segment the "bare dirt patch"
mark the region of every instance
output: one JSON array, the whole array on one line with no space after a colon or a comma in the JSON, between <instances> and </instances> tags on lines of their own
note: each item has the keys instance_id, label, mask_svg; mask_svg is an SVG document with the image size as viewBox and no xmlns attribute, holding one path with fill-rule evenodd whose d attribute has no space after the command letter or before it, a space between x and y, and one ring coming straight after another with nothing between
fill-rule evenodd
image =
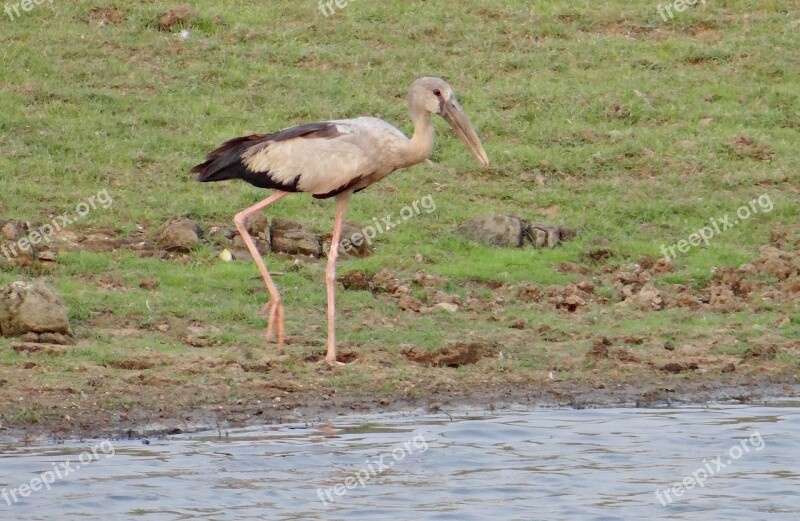
<instances>
[{"instance_id":1,"label":"bare dirt patch","mask_svg":"<svg viewBox=\"0 0 800 521\"><path fill-rule=\"evenodd\" d=\"M158 21L158 28L163 31L170 31L174 26L187 24L195 17L195 13L189 4L180 4L162 14Z\"/></svg>"},{"instance_id":2,"label":"bare dirt patch","mask_svg":"<svg viewBox=\"0 0 800 521\"><path fill-rule=\"evenodd\" d=\"M472 365L487 357L493 356L495 352L492 348L486 345L478 343L470 343L468 344L457 344L443 348L442 350L434 352L423 352L411 347L403 352L404 356L410 361L414 363L439 367L458 367L466 365Z\"/></svg>"},{"instance_id":3,"label":"bare dirt patch","mask_svg":"<svg viewBox=\"0 0 800 521\"><path fill-rule=\"evenodd\" d=\"M153 363L144 361L136 360L110 360L105 363L106 366L111 367L116 369L129 370L144 370L153 368L156 365Z\"/></svg>"}]
</instances>

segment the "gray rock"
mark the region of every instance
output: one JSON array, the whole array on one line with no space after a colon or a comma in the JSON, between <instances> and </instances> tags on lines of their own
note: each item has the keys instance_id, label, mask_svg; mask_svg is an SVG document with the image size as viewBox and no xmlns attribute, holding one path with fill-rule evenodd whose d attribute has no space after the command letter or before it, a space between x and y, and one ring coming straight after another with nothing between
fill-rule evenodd
<instances>
[{"instance_id":1,"label":"gray rock","mask_svg":"<svg viewBox=\"0 0 800 521\"><path fill-rule=\"evenodd\" d=\"M40 340L40 336L38 333L32 332L28 332L18 337L24 342L34 343L38 343Z\"/></svg>"},{"instance_id":2,"label":"gray rock","mask_svg":"<svg viewBox=\"0 0 800 521\"><path fill-rule=\"evenodd\" d=\"M11 337L21 336L27 333L55 333L72 336L67 316L67 310L61 298L43 284L39 282L32 283L21 281L16 281L0 289L0 335Z\"/></svg>"},{"instance_id":3,"label":"gray rock","mask_svg":"<svg viewBox=\"0 0 800 521\"><path fill-rule=\"evenodd\" d=\"M243 238L237 234L230 243L233 251L243 251L247 253L244 255L234 255L234 257L240 260L246 260L251 259ZM261 255L265 255L270 251L269 242L257 237L252 238L257 250Z\"/></svg>"},{"instance_id":4,"label":"gray rock","mask_svg":"<svg viewBox=\"0 0 800 521\"><path fill-rule=\"evenodd\" d=\"M215 345L219 343L218 337L221 331L217 326L209 326L189 325L186 330L183 340L186 343L194 347L206 347L211 345Z\"/></svg>"},{"instance_id":5,"label":"gray rock","mask_svg":"<svg viewBox=\"0 0 800 521\"><path fill-rule=\"evenodd\" d=\"M248 217L245 222L245 226L248 232L253 236L269 242L270 229L269 228L269 222L266 216L262 213L257 213ZM235 227L233 231L236 231Z\"/></svg>"},{"instance_id":6,"label":"gray rock","mask_svg":"<svg viewBox=\"0 0 800 521\"><path fill-rule=\"evenodd\" d=\"M571 239L576 235L574 229L539 223L533 223L512 215L499 214L475 217L461 224L458 228L458 232L467 239L490 246L511 247L523 247L529 245L537 248L546 246L552 248L564 241Z\"/></svg>"},{"instance_id":7,"label":"gray rock","mask_svg":"<svg viewBox=\"0 0 800 521\"><path fill-rule=\"evenodd\" d=\"M278 253L282 253L290 255L306 255L318 258L322 256L322 243L321 239L318 235L303 229L302 223L283 218L277 217L272 219L270 234L270 242L272 251Z\"/></svg>"},{"instance_id":8,"label":"gray rock","mask_svg":"<svg viewBox=\"0 0 800 521\"><path fill-rule=\"evenodd\" d=\"M199 225L194 221L190 219L181 219L168 222L159 233L157 239L157 243L158 247L167 251L174 252L188 253L193 248L200 243L201 231Z\"/></svg>"},{"instance_id":9,"label":"gray rock","mask_svg":"<svg viewBox=\"0 0 800 521\"><path fill-rule=\"evenodd\" d=\"M39 337L39 342L42 343L62 345L69 345L74 344L74 340L69 336L64 334L58 333L42 333Z\"/></svg>"},{"instance_id":10,"label":"gray rock","mask_svg":"<svg viewBox=\"0 0 800 521\"><path fill-rule=\"evenodd\" d=\"M209 229L208 236L211 240L217 242L226 241L231 242L238 233L237 229L233 226L213 226Z\"/></svg>"},{"instance_id":11,"label":"gray rock","mask_svg":"<svg viewBox=\"0 0 800 521\"><path fill-rule=\"evenodd\" d=\"M0 220L0 237L10 241L16 241L24 237L31 228L30 223L18 220Z\"/></svg>"},{"instance_id":12,"label":"gray rock","mask_svg":"<svg viewBox=\"0 0 800 521\"><path fill-rule=\"evenodd\" d=\"M339 258L351 258L355 257L359 258L371 256L373 252L371 244L369 244L364 236L364 227L357 223L350 221L344 221L343 223L338 252ZM326 255L330 247L330 234L324 240L323 249ZM369 241L374 244L374 237Z\"/></svg>"},{"instance_id":13,"label":"gray rock","mask_svg":"<svg viewBox=\"0 0 800 521\"><path fill-rule=\"evenodd\" d=\"M467 239L491 246L512 247L521 247L523 244L523 222L520 218L510 215L499 214L499 215L480 216L472 218L458 226L458 231Z\"/></svg>"},{"instance_id":14,"label":"gray rock","mask_svg":"<svg viewBox=\"0 0 800 521\"><path fill-rule=\"evenodd\" d=\"M576 233L573 229L565 227L554 226L540 223L527 223L523 221L525 227L523 231L523 239L537 248L545 247L553 248L559 244L575 237Z\"/></svg>"},{"instance_id":15,"label":"gray rock","mask_svg":"<svg viewBox=\"0 0 800 521\"><path fill-rule=\"evenodd\" d=\"M300 222L285 218L281 217L274 217L271 223L271 227L273 230L276 229L283 231L298 231L303 230L303 226Z\"/></svg>"},{"instance_id":16,"label":"gray rock","mask_svg":"<svg viewBox=\"0 0 800 521\"><path fill-rule=\"evenodd\" d=\"M443 309L451 313L454 313L458 311L459 307L457 304L446 302L442 302L435 304L435 307Z\"/></svg>"}]
</instances>

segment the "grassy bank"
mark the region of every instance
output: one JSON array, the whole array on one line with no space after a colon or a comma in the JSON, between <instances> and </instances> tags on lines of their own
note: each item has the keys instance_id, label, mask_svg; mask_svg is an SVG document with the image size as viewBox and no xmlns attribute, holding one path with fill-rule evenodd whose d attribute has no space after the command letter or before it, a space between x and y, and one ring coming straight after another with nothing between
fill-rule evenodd
<instances>
[{"instance_id":1,"label":"grassy bank","mask_svg":"<svg viewBox=\"0 0 800 521\"><path fill-rule=\"evenodd\" d=\"M42 276L66 301L78 344L69 347L27 348L15 339L0 339L0 414L5 425L43 423L103 412L112 418L169 404L175 410L276 399L319 400L335 394L418 398L483 386L496 388L637 380L663 389L689 380L763 377L793 382L800 368L800 310L796 284L799 243L800 46L798 4L792 1L709 1L664 19L649 1L580 2L464 1L353 2L326 17L311 0L261 3L196 1L189 21L159 28L159 18L176 5L163 2L56 2L0 19L3 77L0 81L0 218L46 222L105 190L114 203L90 211L65 231L75 245L46 266L18 267L0 260L0 284ZM403 311L390 292L340 291L339 339L354 363L332 372L318 362L324 343L323 262L269 257L284 294L290 343L283 355L263 342L264 319L257 314L267 297L252 263L222 263L211 241L185 256L145 254L130 245L150 241L168 218L190 217L205 227L229 225L233 214L267 195L245 183L196 184L187 171L222 140L250 131L265 132L304 122L369 114L381 117L411 133L404 100L409 82L422 75L443 76L453 85L494 163L482 169L441 121L432 161L399 173L354 197L347 216L360 224L398 213L411 202L430 195L437 207L380 236L370 258L342 260L339 273L360 270L371 276L385 268L428 307L445 293L460 302L457 313ZM526 219L574 227L578 238L552 250L493 249L464 241L453 229L468 217L508 212ZM276 203L272 214L293 218L322 233L331 229L333 204L297 194ZM640 289L647 277L661 294L662 305L623 304L626 287ZM695 232L727 215L731 225L700 246L680 247ZM456 368L434 366L441 350L475 359ZM117 246L111 251L86 245L99 233ZM677 255L668 269L654 262L673 244ZM723 270L754 263L756 268L732 275Z\"/></svg>"}]
</instances>

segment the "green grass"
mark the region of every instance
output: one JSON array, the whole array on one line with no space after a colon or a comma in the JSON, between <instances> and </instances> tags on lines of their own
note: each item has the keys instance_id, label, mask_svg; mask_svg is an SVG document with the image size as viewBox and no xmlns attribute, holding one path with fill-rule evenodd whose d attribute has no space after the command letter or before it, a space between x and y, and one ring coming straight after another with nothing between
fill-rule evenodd
<instances>
[{"instance_id":1,"label":"green grass","mask_svg":"<svg viewBox=\"0 0 800 521\"><path fill-rule=\"evenodd\" d=\"M170 217L191 217L205 226L229 224L235 212L267 196L266 192L238 182L199 185L187 171L222 141L249 131L266 132L309 121L374 114L411 133L405 102L407 86L417 77L436 74L451 82L484 143L493 165L482 169L441 120L432 161L401 172L355 196L346 217L362 224L393 214L429 194L437 210L414 217L378 237L373 257L340 261L339 273L358 268L372 274L386 267L402 279L421 269L448 277L447 292L490 299L493 291L471 285L476 281L565 285L577 276L558 269L562 263L578 263L601 242L614 252L613 265L635 262L641 256L661 257L661 250L766 193L774 205L675 259L675 270L655 282L705 287L713 267L737 266L754 259L773 232L797 229L800 176L800 77L797 3L792 1L713 0L663 22L654 3L629 0L602 2L495 0L433 1L353 2L326 19L312 0L192 2L196 17L184 26L160 32L157 22L171 2L47 2L14 20L0 16L0 107L0 217L46 222L107 189L113 205L93 210L69 228L75 232L107 227L126 237L141 227L152 236ZM82 361L97 363L146 350L172 355L188 350L177 334L159 335L151 327L172 322L215 324L221 329L215 340L240 349L261 349L264 319L256 314L266 299L252 264L220 262L212 248L204 245L182 264L125 251L63 253L46 279L67 301L71 321L84 345L66 357L51 359L62 369ZM766 327L784 314L794 318L778 334L798 339L798 307L785 301L754 313L702 315L676 309L637 318L594 310L578 321L555 311L509 302L497 315L584 333L572 351L586 350L590 337L604 334L679 337L718 327ZM499 327L497 322L444 313L397 318L396 304L365 292L339 292L341 340L362 349L415 345L432 348L473 335L487 340ZM466 242L453 231L465 219L487 213L511 213L530 220L572 226L579 237L553 250L494 249ZM287 273L278 280L285 297L288 333L324 340L323 263L293 269L291 261L269 256L270 269ZM333 204L296 194L272 206L269 213L298 219L321 233L332 228ZM546 358L530 330L517 344L517 359L500 364L542 368L558 364L558 357ZM328 378L330 386L358 387L369 374L357 368ZM38 274L0 262L0 284ZM125 17L120 23L102 23L93 9L114 7ZM138 337L109 337L112 326L144 330ZM289 358L284 370L302 372L302 362ZM161 283L152 291L138 287L143 278ZM17 361L19 354L0 351L0 361ZM754 139L753 145L735 144L737 135ZM609 286L599 286L596 294L615 295Z\"/></svg>"}]
</instances>

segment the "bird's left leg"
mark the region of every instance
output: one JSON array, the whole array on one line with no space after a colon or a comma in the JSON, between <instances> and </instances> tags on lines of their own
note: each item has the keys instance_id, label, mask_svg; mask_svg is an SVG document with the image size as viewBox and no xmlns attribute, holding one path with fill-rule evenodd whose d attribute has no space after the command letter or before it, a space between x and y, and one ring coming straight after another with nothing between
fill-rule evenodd
<instances>
[{"instance_id":1,"label":"bird's left leg","mask_svg":"<svg viewBox=\"0 0 800 521\"><path fill-rule=\"evenodd\" d=\"M260 272L270 294L270 300L264 309L269 315L266 337L270 341L274 336L277 328L277 339L279 347L283 348L284 336L284 325L283 308L278 290L272 279L254 242L247 230L246 220L249 216L262 210L266 207L289 194L289 192L279 191L260 202L236 214L234 221L239 232L246 246L257 265Z\"/></svg>"},{"instance_id":2,"label":"bird's left leg","mask_svg":"<svg viewBox=\"0 0 800 521\"><path fill-rule=\"evenodd\" d=\"M337 361L337 351L335 341L335 294L336 272L336 261L338 253L338 246L342 229L343 216L348 205L352 192L346 191L336 196L336 209L335 222L331 240L330 250L326 270L326 274L328 329L327 352L325 358L326 363L332 366L344 364Z\"/></svg>"}]
</instances>

